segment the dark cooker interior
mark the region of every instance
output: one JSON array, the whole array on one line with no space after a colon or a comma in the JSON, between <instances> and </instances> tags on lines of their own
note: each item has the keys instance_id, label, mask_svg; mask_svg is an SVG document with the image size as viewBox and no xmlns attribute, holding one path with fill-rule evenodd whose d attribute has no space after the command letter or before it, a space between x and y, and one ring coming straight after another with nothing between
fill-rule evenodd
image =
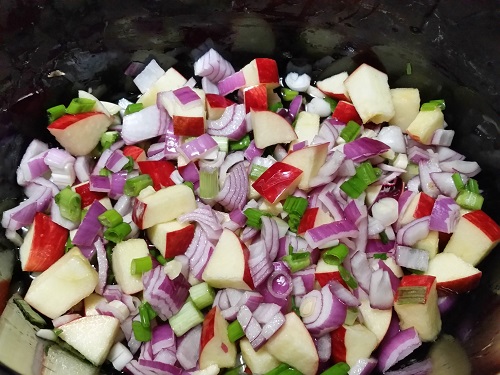
<instances>
[{"instance_id":1,"label":"dark cooker interior","mask_svg":"<svg viewBox=\"0 0 500 375\"><path fill-rule=\"evenodd\" d=\"M189 77L192 73L193 50L210 38L219 51L238 68L256 56L272 56L280 62L280 72L285 72L288 62L298 66L313 65L313 78L321 78L366 62L389 74L391 87L418 87L423 100L442 98L446 99L445 119L456 132L453 147L466 155L468 159L478 161L483 169L478 179L486 200L484 210L500 223L500 150L499 126L500 122L500 27L500 3L494 0L468 1L423 0L412 2L369 0L365 1L297 0L171 0L167 1L95 0L54 1L34 0L1 0L0 9L0 211L12 207L21 197L22 192L15 182L15 170L29 141L35 137L52 142L46 128L45 109L74 97L77 90L91 87L99 97L112 101L124 97L133 97L137 92L130 79L122 74L131 61L146 61L154 56L165 69L176 61L176 68ZM445 318L444 331L453 334L461 340L470 358L474 373L491 374L500 371L499 276L500 258L497 249L480 267L483 271L483 280L477 290L461 298L456 309ZM12 289L23 291L26 287L26 280L18 273ZM1 231L0 244L1 248L13 248ZM406 75L407 62L412 64L412 75ZM63 76L47 76L57 70L64 72Z\"/></svg>"}]
</instances>

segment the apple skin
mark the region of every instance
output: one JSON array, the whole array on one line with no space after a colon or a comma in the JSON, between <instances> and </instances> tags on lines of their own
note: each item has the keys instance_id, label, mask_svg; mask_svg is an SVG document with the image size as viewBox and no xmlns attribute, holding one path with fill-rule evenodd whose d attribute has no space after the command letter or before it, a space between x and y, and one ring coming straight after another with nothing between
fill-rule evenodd
<instances>
[{"instance_id":1,"label":"apple skin","mask_svg":"<svg viewBox=\"0 0 500 375\"><path fill-rule=\"evenodd\" d=\"M177 221L173 221L165 223L161 223L147 229L147 235L153 244L165 258L172 258L178 255L184 254L192 241L194 236L195 226L194 224L186 223L181 223Z\"/></svg>"},{"instance_id":2,"label":"apple skin","mask_svg":"<svg viewBox=\"0 0 500 375\"><path fill-rule=\"evenodd\" d=\"M433 206L434 206L435 199L422 192L418 192L412 199L405 212L401 213L398 221L398 225L401 226L405 225L416 219L431 215Z\"/></svg>"},{"instance_id":3,"label":"apple skin","mask_svg":"<svg viewBox=\"0 0 500 375\"><path fill-rule=\"evenodd\" d=\"M240 70L244 73L243 74L246 82L245 87L255 86L256 85L263 84L268 88L273 89L279 86L279 77L277 64L275 60L267 58L256 58Z\"/></svg>"},{"instance_id":4,"label":"apple skin","mask_svg":"<svg viewBox=\"0 0 500 375\"><path fill-rule=\"evenodd\" d=\"M430 260L426 274L436 277L438 293L442 295L457 293L465 293L476 288L479 284L482 274L482 272L453 253L440 253Z\"/></svg>"},{"instance_id":5,"label":"apple skin","mask_svg":"<svg viewBox=\"0 0 500 375\"><path fill-rule=\"evenodd\" d=\"M128 156L132 157L133 160L137 162L141 161L145 161L147 158L144 149L134 145L128 145L123 148L123 152L124 156Z\"/></svg>"},{"instance_id":6,"label":"apple skin","mask_svg":"<svg viewBox=\"0 0 500 375\"><path fill-rule=\"evenodd\" d=\"M236 360L236 348L235 344L230 342L227 333L228 323L223 317L218 306L214 306L206 315L202 325L202 330L200 344L199 367L202 370L214 364L221 368L227 368L235 366Z\"/></svg>"},{"instance_id":7,"label":"apple skin","mask_svg":"<svg viewBox=\"0 0 500 375\"><path fill-rule=\"evenodd\" d=\"M200 136L205 133L205 117L192 117L173 115L173 130L175 135L190 137L195 137Z\"/></svg>"},{"instance_id":8,"label":"apple skin","mask_svg":"<svg viewBox=\"0 0 500 375\"><path fill-rule=\"evenodd\" d=\"M41 272L46 270L60 258L64 255L65 246L68 236L68 230L53 222L49 216L41 212L35 213L34 221L27 234L20 248L20 257L23 271L34 272Z\"/></svg>"},{"instance_id":9,"label":"apple skin","mask_svg":"<svg viewBox=\"0 0 500 375\"><path fill-rule=\"evenodd\" d=\"M337 74L323 80L317 82L316 87L324 93L324 94L337 100L350 101L350 98L344 85L344 81L348 78L348 72L342 72Z\"/></svg>"},{"instance_id":10,"label":"apple skin","mask_svg":"<svg viewBox=\"0 0 500 375\"><path fill-rule=\"evenodd\" d=\"M90 182L89 181L78 184L72 187L73 190L80 195L81 199L81 209L85 208L89 206L96 200L98 201L107 197L106 193L100 192L95 192L90 190Z\"/></svg>"},{"instance_id":11,"label":"apple skin","mask_svg":"<svg viewBox=\"0 0 500 375\"><path fill-rule=\"evenodd\" d=\"M73 247L50 267L33 280L25 296L25 301L38 311L52 319L54 319L60 316L93 292L98 282L98 277L97 272L91 265L88 259L83 256L81 252L77 247Z\"/></svg>"},{"instance_id":12,"label":"apple skin","mask_svg":"<svg viewBox=\"0 0 500 375\"><path fill-rule=\"evenodd\" d=\"M267 169L257 180L253 182L252 187L269 202L273 204L284 199L294 191L298 185L303 172L298 168L282 162L276 162Z\"/></svg>"},{"instance_id":13,"label":"apple skin","mask_svg":"<svg viewBox=\"0 0 500 375\"><path fill-rule=\"evenodd\" d=\"M100 112L87 112L73 115L71 114L66 114L61 117L50 124L47 128L60 144L71 154L75 156L81 156L89 154L98 144L101 136L108 128L111 124L111 118Z\"/></svg>"},{"instance_id":14,"label":"apple skin","mask_svg":"<svg viewBox=\"0 0 500 375\"><path fill-rule=\"evenodd\" d=\"M313 341L309 333L298 315L294 311L285 315L285 322L280 328L263 346L270 354L280 361L288 364L305 375L316 375L319 364L319 359L317 351Z\"/></svg>"},{"instance_id":15,"label":"apple skin","mask_svg":"<svg viewBox=\"0 0 500 375\"><path fill-rule=\"evenodd\" d=\"M175 184L170 177L171 173L175 170L175 166L171 162L164 160L150 160L146 161L137 161L141 174L148 174L152 178L153 182L153 186L156 191L160 190L161 188L171 186Z\"/></svg>"},{"instance_id":16,"label":"apple skin","mask_svg":"<svg viewBox=\"0 0 500 375\"><path fill-rule=\"evenodd\" d=\"M328 153L328 143L324 143L318 145L306 147L293 152L287 155L282 161L282 162L302 170L302 173L298 187L301 189L306 191L310 189L310 181L317 175L319 170L325 161Z\"/></svg>"},{"instance_id":17,"label":"apple skin","mask_svg":"<svg viewBox=\"0 0 500 375\"><path fill-rule=\"evenodd\" d=\"M263 110L265 111L259 111L251 110L250 115L254 136L255 146L258 148L263 149L269 146L281 143L289 143L297 139L297 136L292 126L280 115L271 111Z\"/></svg>"},{"instance_id":18,"label":"apple skin","mask_svg":"<svg viewBox=\"0 0 500 375\"><path fill-rule=\"evenodd\" d=\"M483 211L479 210L464 214L460 219L444 250L445 253L453 253L472 265L475 266L481 262L492 250L500 242L500 226Z\"/></svg>"},{"instance_id":19,"label":"apple skin","mask_svg":"<svg viewBox=\"0 0 500 375\"><path fill-rule=\"evenodd\" d=\"M243 93L246 113L249 113L252 109L257 111L262 110L268 110L268 104L267 89L265 85L258 85L244 89Z\"/></svg>"},{"instance_id":20,"label":"apple skin","mask_svg":"<svg viewBox=\"0 0 500 375\"><path fill-rule=\"evenodd\" d=\"M330 216L330 214L324 211L318 207L307 208L302 217L298 227L297 232L299 235L303 235L307 230L311 229L320 225L331 223L335 220Z\"/></svg>"},{"instance_id":21,"label":"apple skin","mask_svg":"<svg viewBox=\"0 0 500 375\"><path fill-rule=\"evenodd\" d=\"M375 349L378 344L377 336L362 324L355 324L350 326L346 325L343 325L331 332L332 346L332 357L335 362L345 362L352 367L360 359L369 357Z\"/></svg>"},{"instance_id":22,"label":"apple skin","mask_svg":"<svg viewBox=\"0 0 500 375\"><path fill-rule=\"evenodd\" d=\"M350 121L354 121L359 124L362 124L362 120L353 104L342 100L338 102L332 115L333 118L337 118L338 120L347 124Z\"/></svg>"},{"instance_id":23,"label":"apple skin","mask_svg":"<svg viewBox=\"0 0 500 375\"><path fill-rule=\"evenodd\" d=\"M221 95L215 94L206 93L205 95L207 114L207 120L215 120L220 118L224 112L225 108L226 108L234 104L234 102Z\"/></svg>"}]
</instances>

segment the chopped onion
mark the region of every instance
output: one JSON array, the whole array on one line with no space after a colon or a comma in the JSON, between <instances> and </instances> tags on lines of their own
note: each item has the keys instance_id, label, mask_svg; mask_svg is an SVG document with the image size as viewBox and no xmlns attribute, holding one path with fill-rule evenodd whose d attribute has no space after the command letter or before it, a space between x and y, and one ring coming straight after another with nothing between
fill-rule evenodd
<instances>
[{"instance_id":1,"label":"chopped onion","mask_svg":"<svg viewBox=\"0 0 500 375\"><path fill-rule=\"evenodd\" d=\"M369 296L370 304L372 308L381 309L391 309L393 305L394 296L393 295L392 288L388 272L382 269L378 269L371 274L371 279L370 283Z\"/></svg>"},{"instance_id":2,"label":"chopped onion","mask_svg":"<svg viewBox=\"0 0 500 375\"><path fill-rule=\"evenodd\" d=\"M53 328L57 328L72 321L73 321L82 317L80 314L75 313L73 314L66 314L56 318L52 320L52 325L55 327Z\"/></svg>"},{"instance_id":3,"label":"chopped onion","mask_svg":"<svg viewBox=\"0 0 500 375\"><path fill-rule=\"evenodd\" d=\"M187 86L183 86L183 87L176 89L172 91L174 97L177 101L183 108L187 110L193 108L197 106L203 105L200 97L191 87Z\"/></svg>"},{"instance_id":4,"label":"chopped onion","mask_svg":"<svg viewBox=\"0 0 500 375\"><path fill-rule=\"evenodd\" d=\"M179 151L187 160L192 161L204 158L208 154L212 152L218 148L217 142L208 134L204 133L204 134L194 139L179 146Z\"/></svg>"},{"instance_id":5,"label":"chopped onion","mask_svg":"<svg viewBox=\"0 0 500 375\"><path fill-rule=\"evenodd\" d=\"M396 263L400 266L411 269L422 271L426 271L428 267L429 261L429 253L425 250L416 249L406 246L397 246L395 258L396 258Z\"/></svg>"},{"instance_id":6,"label":"chopped onion","mask_svg":"<svg viewBox=\"0 0 500 375\"><path fill-rule=\"evenodd\" d=\"M157 106L153 105L143 109L140 111L126 115L123 119L123 127L121 133L122 138L127 145L134 144L138 142L153 138L160 135L162 128L160 120L160 112Z\"/></svg>"},{"instance_id":7,"label":"chopped onion","mask_svg":"<svg viewBox=\"0 0 500 375\"><path fill-rule=\"evenodd\" d=\"M379 155L391 149L390 147L384 143L375 139L370 138L366 137L362 137L355 140L351 142L345 143L343 151L347 158L355 162L362 162Z\"/></svg>"},{"instance_id":8,"label":"chopped onion","mask_svg":"<svg viewBox=\"0 0 500 375\"><path fill-rule=\"evenodd\" d=\"M108 261L105 246L100 238L93 244L96 249L98 266L98 283L95 289L97 293L102 295L104 291L106 285L108 268Z\"/></svg>"},{"instance_id":9,"label":"chopped onion","mask_svg":"<svg viewBox=\"0 0 500 375\"><path fill-rule=\"evenodd\" d=\"M219 90L217 85L209 80L206 76L201 79L201 83L202 89L205 93L206 94L214 94L219 95Z\"/></svg>"},{"instance_id":10,"label":"chopped onion","mask_svg":"<svg viewBox=\"0 0 500 375\"><path fill-rule=\"evenodd\" d=\"M273 271L270 275L267 280L267 288L270 294L276 298L280 299L284 299L288 297L292 291L293 285L290 270L286 264L286 263L282 261L273 262Z\"/></svg>"},{"instance_id":11,"label":"chopped onion","mask_svg":"<svg viewBox=\"0 0 500 375\"><path fill-rule=\"evenodd\" d=\"M414 220L399 229L396 240L398 244L408 246L412 246L420 240L424 239L429 234L429 230L430 216L427 216Z\"/></svg>"},{"instance_id":12,"label":"chopped onion","mask_svg":"<svg viewBox=\"0 0 500 375\"><path fill-rule=\"evenodd\" d=\"M294 97L290 103L288 111L289 115L294 119L298 114L301 109L302 105L302 101L303 99L302 95L298 95Z\"/></svg>"},{"instance_id":13,"label":"chopped onion","mask_svg":"<svg viewBox=\"0 0 500 375\"><path fill-rule=\"evenodd\" d=\"M380 349L378 367L384 373L396 363L405 358L417 348L421 346L422 343L415 329L411 327L396 334L385 343Z\"/></svg>"},{"instance_id":14,"label":"chopped onion","mask_svg":"<svg viewBox=\"0 0 500 375\"><path fill-rule=\"evenodd\" d=\"M136 76L133 81L142 93L144 93L162 76L165 72L158 64L154 59L143 69L143 71Z\"/></svg>"},{"instance_id":15,"label":"chopped onion","mask_svg":"<svg viewBox=\"0 0 500 375\"><path fill-rule=\"evenodd\" d=\"M333 294L342 302L349 307L356 307L361 305L360 301L347 289L339 282L335 280L331 280L328 285Z\"/></svg>"},{"instance_id":16,"label":"chopped onion","mask_svg":"<svg viewBox=\"0 0 500 375\"><path fill-rule=\"evenodd\" d=\"M90 163L91 161L90 156L86 155L84 156L78 156L75 161L74 168L76 176L77 179L81 182L85 182L89 180L90 176Z\"/></svg>"},{"instance_id":17,"label":"chopped onion","mask_svg":"<svg viewBox=\"0 0 500 375\"><path fill-rule=\"evenodd\" d=\"M468 177L473 177L478 174L482 170L477 162L460 160L454 160L452 161L445 161L438 163L441 169L446 172L458 172Z\"/></svg>"},{"instance_id":18,"label":"chopped onion","mask_svg":"<svg viewBox=\"0 0 500 375\"><path fill-rule=\"evenodd\" d=\"M313 339L318 353L319 361L322 362L327 362L330 358L331 357L332 345L331 335L329 334L325 334L321 336Z\"/></svg>"},{"instance_id":19,"label":"chopped onion","mask_svg":"<svg viewBox=\"0 0 500 375\"><path fill-rule=\"evenodd\" d=\"M319 115L321 117L326 117L330 115L332 113L330 105L328 102L321 98L315 97L307 104L306 105L306 111L312 113Z\"/></svg>"},{"instance_id":20,"label":"chopped onion","mask_svg":"<svg viewBox=\"0 0 500 375\"><path fill-rule=\"evenodd\" d=\"M325 248L337 243L339 239L347 237L357 237L359 233L358 228L348 220L340 220L313 228L306 231L304 237L312 248L318 247L319 248Z\"/></svg>"},{"instance_id":21,"label":"chopped onion","mask_svg":"<svg viewBox=\"0 0 500 375\"><path fill-rule=\"evenodd\" d=\"M182 215L177 220L182 223L187 222L197 222L210 240L217 241L220 236L222 232L222 226L219 219L216 214L214 210L209 206L204 204L199 204L198 208L186 214Z\"/></svg>"},{"instance_id":22,"label":"chopped onion","mask_svg":"<svg viewBox=\"0 0 500 375\"><path fill-rule=\"evenodd\" d=\"M245 86L246 82L244 75L242 71L239 71L223 79L217 83L218 90L220 95L224 96L236 90Z\"/></svg>"},{"instance_id":23,"label":"chopped onion","mask_svg":"<svg viewBox=\"0 0 500 375\"><path fill-rule=\"evenodd\" d=\"M185 254L189 259L189 266L190 270L194 277L200 280L207 263L211 256L214 250L214 248L212 244L207 237L206 233L198 224L195 229L194 236L192 241L188 247Z\"/></svg>"},{"instance_id":24,"label":"chopped onion","mask_svg":"<svg viewBox=\"0 0 500 375\"><path fill-rule=\"evenodd\" d=\"M435 198L439 195L439 189L437 188L430 175L430 173L435 172L442 172L438 165L436 160L431 159L427 161L419 161L419 171L420 185L423 192L432 197Z\"/></svg>"},{"instance_id":25,"label":"chopped onion","mask_svg":"<svg viewBox=\"0 0 500 375\"><path fill-rule=\"evenodd\" d=\"M372 374L372 372L376 367L378 362L377 359L371 358L362 358L357 360L355 364L349 369L348 374L349 375L368 375Z\"/></svg>"},{"instance_id":26,"label":"chopped onion","mask_svg":"<svg viewBox=\"0 0 500 375\"><path fill-rule=\"evenodd\" d=\"M429 229L445 233L450 233L454 232L456 226L461 215L460 212L460 206L456 203L454 199L440 195L435 201L432 211L430 219Z\"/></svg>"},{"instance_id":27,"label":"chopped onion","mask_svg":"<svg viewBox=\"0 0 500 375\"><path fill-rule=\"evenodd\" d=\"M253 283L255 287L259 287L263 282L267 280L268 276L273 272L273 268L272 261L268 255L265 241L263 239L255 241L249 246L250 255L249 257L248 264L252 278Z\"/></svg>"},{"instance_id":28,"label":"chopped onion","mask_svg":"<svg viewBox=\"0 0 500 375\"><path fill-rule=\"evenodd\" d=\"M387 126L382 128L378 134L376 138L380 141L389 146L394 152L399 153L406 153L406 144L404 136L400 127L391 125L392 126Z\"/></svg>"},{"instance_id":29,"label":"chopped onion","mask_svg":"<svg viewBox=\"0 0 500 375\"><path fill-rule=\"evenodd\" d=\"M102 227L97 217L106 211L106 209L99 201L95 200L91 205L80 225L77 230L75 236L72 241L74 245L79 246L89 246L94 243L95 239Z\"/></svg>"},{"instance_id":30,"label":"chopped onion","mask_svg":"<svg viewBox=\"0 0 500 375\"><path fill-rule=\"evenodd\" d=\"M199 359L199 349L201 340L201 336L202 330L201 325L197 325L182 336L178 339L178 343L176 353L176 357L180 365L186 370L190 370L195 368L197 363Z\"/></svg>"},{"instance_id":31,"label":"chopped onion","mask_svg":"<svg viewBox=\"0 0 500 375\"><path fill-rule=\"evenodd\" d=\"M288 87L292 90L294 90L300 92L304 92L309 88L311 80L311 77L305 73L300 75L298 73L292 72L287 74L285 78L285 82Z\"/></svg>"}]
</instances>

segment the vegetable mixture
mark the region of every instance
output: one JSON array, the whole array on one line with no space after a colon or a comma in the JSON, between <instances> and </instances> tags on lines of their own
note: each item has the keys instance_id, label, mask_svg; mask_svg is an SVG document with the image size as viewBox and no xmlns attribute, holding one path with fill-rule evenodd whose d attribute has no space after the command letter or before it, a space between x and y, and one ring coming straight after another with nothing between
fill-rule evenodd
<instances>
[{"instance_id":1,"label":"vegetable mixture","mask_svg":"<svg viewBox=\"0 0 500 375\"><path fill-rule=\"evenodd\" d=\"M9 239L19 246L22 271L31 272L33 280L24 298L15 300L37 320L38 336L68 345L96 367L108 360L116 370L134 374L317 374L400 374L397 369L422 343L435 341L441 333L441 316L452 308L458 294L475 289L482 275L476 267L500 241L500 227L482 211L483 197L474 176L481 171L479 165L450 148L455 132L444 121L445 103L440 99L422 103L417 88L389 88L387 75L364 63L351 73L343 72L313 83L307 74L289 73L280 80L276 60L257 58L238 71L212 48L194 63L194 77L187 79L172 67L165 71L152 59L133 80L142 94L135 103L122 99L116 104L97 100L91 93L82 91L69 104L48 108L48 130L60 144L55 148L35 139L28 147L17 171L17 180L28 198L3 214L2 224ZM431 372L430 358L407 365L405 375Z\"/></svg>"}]
</instances>

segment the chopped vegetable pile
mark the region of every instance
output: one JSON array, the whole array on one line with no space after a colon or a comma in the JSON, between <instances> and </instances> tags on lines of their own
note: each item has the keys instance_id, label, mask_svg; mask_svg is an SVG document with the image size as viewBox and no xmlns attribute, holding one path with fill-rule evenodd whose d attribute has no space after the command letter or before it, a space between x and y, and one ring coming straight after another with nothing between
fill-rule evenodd
<instances>
[{"instance_id":1,"label":"chopped vegetable pile","mask_svg":"<svg viewBox=\"0 0 500 375\"><path fill-rule=\"evenodd\" d=\"M57 148L33 139L17 169L17 180L28 198L3 214L2 223L8 238L20 248L21 267L34 278L22 302L37 319L38 336L67 344L96 367L108 360L116 370L134 374L212 374L223 373L284 374L348 374L393 373L415 349L440 337L442 317L452 307L457 295L476 288L482 275L476 267L500 241L500 227L482 210L483 198L475 177L481 167L450 148L455 132L444 121L445 102L440 99L422 103L417 88L389 88L387 75L364 63L351 73L342 72L315 83L307 74L291 72L280 80L276 60L257 58L238 71L212 48L194 63L194 78L187 79L172 67L165 71L154 59L133 79L141 94L136 103L121 99L117 104L101 101L84 90L69 104L50 108L48 130L60 144ZM433 364L429 358L406 367L415 373L427 373Z\"/></svg>"}]
</instances>

